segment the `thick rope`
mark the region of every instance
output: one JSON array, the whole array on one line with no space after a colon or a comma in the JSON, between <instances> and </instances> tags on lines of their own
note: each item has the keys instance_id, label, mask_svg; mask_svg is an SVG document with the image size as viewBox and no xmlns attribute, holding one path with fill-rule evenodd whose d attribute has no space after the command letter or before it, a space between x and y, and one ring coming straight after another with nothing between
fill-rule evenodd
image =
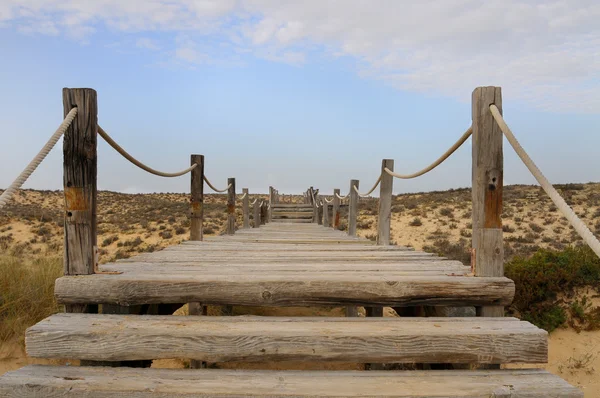
<instances>
[{"instance_id":1,"label":"thick rope","mask_svg":"<svg viewBox=\"0 0 600 398\"><path fill-rule=\"evenodd\" d=\"M324 200L327 204L331 204L333 201L333 199L329 200L326 198L324 198Z\"/></svg>"},{"instance_id":2,"label":"thick rope","mask_svg":"<svg viewBox=\"0 0 600 398\"><path fill-rule=\"evenodd\" d=\"M250 206L254 206L256 203L258 199L259 198L255 199L251 204L250 202Z\"/></svg>"},{"instance_id":3,"label":"thick rope","mask_svg":"<svg viewBox=\"0 0 600 398\"><path fill-rule=\"evenodd\" d=\"M347 196L342 197L337 193L335 193L335 195L338 199L343 200L348 198L350 194L345 195Z\"/></svg>"},{"instance_id":4,"label":"thick rope","mask_svg":"<svg viewBox=\"0 0 600 398\"><path fill-rule=\"evenodd\" d=\"M520 144L504 120L497 107L492 104L490 110L498 125L517 154L521 159L556 206L567 219L573 227L594 252L600 258L600 243L590 230L575 213L546 178L532 160Z\"/></svg>"},{"instance_id":5,"label":"thick rope","mask_svg":"<svg viewBox=\"0 0 600 398\"><path fill-rule=\"evenodd\" d=\"M77 113L77 107L71 109L54 134L50 138L44 146L28 165L5 191L0 196L0 208L4 207L12 198L18 189L20 189L25 182L41 163L52 149L71 124Z\"/></svg>"},{"instance_id":6,"label":"thick rope","mask_svg":"<svg viewBox=\"0 0 600 398\"><path fill-rule=\"evenodd\" d=\"M179 172L171 173L163 172L153 169L142 163L136 159L127 152L120 146L98 125L98 134L113 148L120 154L132 163L138 167L152 174L163 177L177 177L185 174L197 167L197 163L188 168Z\"/></svg>"},{"instance_id":7,"label":"thick rope","mask_svg":"<svg viewBox=\"0 0 600 398\"><path fill-rule=\"evenodd\" d=\"M379 177L372 188L366 193L360 193L358 189L354 184L353 187L353 188L360 197L368 197L377 187L380 183L382 179L382 175L379 176Z\"/></svg>"},{"instance_id":8,"label":"thick rope","mask_svg":"<svg viewBox=\"0 0 600 398\"><path fill-rule=\"evenodd\" d=\"M245 199L248 194L247 192L243 194L239 199L241 200Z\"/></svg>"},{"instance_id":9,"label":"thick rope","mask_svg":"<svg viewBox=\"0 0 600 398\"><path fill-rule=\"evenodd\" d=\"M218 190L208 179L205 175L204 178L204 180L210 188L219 193L223 193L229 190L230 187L231 189L232 184L229 184L226 188L222 190Z\"/></svg>"},{"instance_id":10,"label":"thick rope","mask_svg":"<svg viewBox=\"0 0 600 398\"><path fill-rule=\"evenodd\" d=\"M423 175L429 172L434 169L447 159L451 155L472 135L472 127L469 127L465 132L454 145L447 150L444 154L429 166L415 173L406 175L396 173L386 168L383 170L388 174L397 178L404 179L410 179L418 177Z\"/></svg>"}]
</instances>

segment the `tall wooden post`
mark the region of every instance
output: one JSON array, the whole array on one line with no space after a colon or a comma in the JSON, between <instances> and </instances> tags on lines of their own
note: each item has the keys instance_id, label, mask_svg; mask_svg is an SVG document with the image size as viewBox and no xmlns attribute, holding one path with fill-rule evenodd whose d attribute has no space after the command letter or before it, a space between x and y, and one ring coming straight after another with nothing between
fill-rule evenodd
<instances>
[{"instance_id":1,"label":"tall wooden post","mask_svg":"<svg viewBox=\"0 0 600 398\"><path fill-rule=\"evenodd\" d=\"M340 189L334 189L333 202L332 219L332 223L331 223L333 228L336 229L339 227L340 218L340 214L339 210L340 206L340 198L339 200L338 196L340 193Z\"/></svg>"},{"instance_id":2,"label":"tall wooden post","mask_svg":"<svg viewBox=\"0 0 600 398\"><path fill-rule=\"evenodd\" d=\"M251 226L249 221L250 217L249 211L250 213L249 206L249 199L248 188L243 188L242 190L244 197L242 201L243 217L243 228L247 229Z\"/></svg>"},{"instance_id":3,"label":"tall wooden post","mask_svg":"<svg viewBox=\"0 0 600 398\"><path fill-rule=\"evenodd\" d=\"M311 205L312 203L313 211L313 223L317 223L318 221L318 208L314 190L313 187L310 187L309 193L310 201Z\"/></svg>"},{"instance_id":4,"label":"tall wooden post","mask_svg":"<svg viewBox=\"0 0 600 398\"><path fill-rule=\"evenodd\" d=\"M228 178L228 183L229 189L228 187L227 208L228 215L227 226L227 234L231 235L235 234L235 223L236 219L235 208L235 199L236 201L235 192L236 188L235 187L235 178Z\"/></svg>"},{"instance_id":5,"label":"tall wooden post","mask_svg":"<svg viewBox=\"0 0 600 398\"><path fill-rule=\"evenodd\" d=\"M380 193L378 215L378 224L377 245L381 245L386 246L390 244L391 214L393 187L393 177L384 171L385 167L392 171L394 170L394 160L390 159L384 159L382 161L380 189Z\"/></svg>"},{"instance_id":6,"label":"tall wooden post","mask_svg":"<svg viewBox=\"0 0 600 398\"><path fill-rule=\"evenodd\" d=\"M263 201L261 202L260 211L260 223L261 225L265 225L267 223L268 211L268 205L267 201Z\"/></svg>"},{"instance_id":7,"label":"tall wooden post","mask_svg":"<svg viewBox=\"0 0 600 398\"><path fill-rule=\"evenodd\" d=\"M269 188L268 213L267 212L268 222L271 222L272 218L272 209L275 199L275 190L271 185Z\"/></svg>"},{"instance_id":8,"label":"tall wooden post","mask_svg":"<svg viewBox=\"0 0 600 398\"><path fill-rule=\"evenodd\" d=\"M316 197L317 209L317 221L318 225L323 225L323 207L322 200L320 195L317 195Z\"/></svg>"},{"instance_id":9,"label":"tall wooden post","mask_svg":"<svg viewBox=\"0 0 600 398\"><path fill-rule=\"evenodd\" d=\"M358 193L354 188L359 189L359 180L351 180L350 184L349 199L348 224L348 236L356 236L357 219L358 209L358 201L359 197Z\"/></svg>"},{"instance_id":10,"label":"tall wooden post","mask_svg":"<svg viewBox=\"0 0 600 398\"><path fill-rule=\"evenodd\" d=\"M257 228L261 225L260 214L260 202L258 197L254 202L253 209L253 228Z\"/></svg>"},{"instance_id":11,"label":"tall wooden post","mask_svg":"<svg viewBox=\"0 0 600 398\"><path fill-rule=\"evenodd\" d=\"M190 205L191 209L190 238L191 241L203 241L203 203L204 171L204 155L191 155L191 165L196 164L198 166L191 171L191 196Z\"/></svg>"},{"instance_id":12,"label":"tall wooden post","mask_svg":"<svg viewBox=\"0 0 600 398\"><path fill-rule=\"evenodd\" d=\"M327 199L323 197L323 225L324 227L328 227L330 226L329 215L329 206L326 200Z\"/></svg>"},{"instance_id":13,"label":"tall wooden post","mask_svg":"<svg viewBox=\"0 0 600 398\"><path fill-rule=\"evenodd\" d=\"M493 118L489 108L490 104L495 104L502 113L501 87L478 87L473 91L472 100L472 124L473 128L472 155L472 214L474 262L475 276L490 277L504 276L503 257L503 235L501 219L502 207L503 175L503 134ZM477 315L482 316L493 316L500 317L504 315L504 308L500 306L487 306L477 308Z\"/></svg>"},{"instance_id":14,"label":"tall wooden post","mask_svg":"<svg viewBox=\"0 0 600 398\"><path fill-rule=\"evenodd\" d=\"M98 122L97 115L97 94L95 90L86 88L78 88L74 89L64 88L62 92L64 117L75 107L78 107L77 115L65 133L63 143L63 176L65 205L64 222L64 275L89 275L94 273L97 262L97 129ZM97 312L97 306L77 305L66 305L66 312Z\"/></svg>"}]
</instances>

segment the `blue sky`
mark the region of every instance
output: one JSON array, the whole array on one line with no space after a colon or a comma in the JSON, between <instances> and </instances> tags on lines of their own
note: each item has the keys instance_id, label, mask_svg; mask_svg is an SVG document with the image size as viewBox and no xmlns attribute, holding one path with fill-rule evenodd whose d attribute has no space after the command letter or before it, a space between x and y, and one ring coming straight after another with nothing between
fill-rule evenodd
<instances>
[{"instance_id":1,"label":"blue sky","mask_svg":"<svg viewBox=\"0 0 600 398\"><path fill-rule=\"evenodd\" d=\"M207 176L222 187L229 176L237 177L237 186L265 193L271 184L283 192L301 192L310 184L328 193L335 187L347 192L350 178L358 178L365 190L376 180L382 158L395 158L397 172L411 172L426 165L447 149L470 124L470 93L478 84L503 86L504 113L509 125L548 178L554 182L598 181L598 149L600 145L600 41L600 6L588 1L491 1L449 0L444 2L338 1L267 1L151 0L79 2L68 0L5 0L0 6L0 115L2 142L0 149L0 187L8 186L55 130L62 117L61 87L91 87L98 91L100 125L136 157L154 167L168 171L187 167L190 153L205 154ZM98 187L123 192L189 191L189 178L165 179L149 175L126 162L100 140ZM395 193L470 186L470 141L436 171L414 181L395 181ZM43 189L60 189L62 182L62 156L60 143L25 186ZM505 184L535 182L505 141Z\"/></svg>"}]
</instances>

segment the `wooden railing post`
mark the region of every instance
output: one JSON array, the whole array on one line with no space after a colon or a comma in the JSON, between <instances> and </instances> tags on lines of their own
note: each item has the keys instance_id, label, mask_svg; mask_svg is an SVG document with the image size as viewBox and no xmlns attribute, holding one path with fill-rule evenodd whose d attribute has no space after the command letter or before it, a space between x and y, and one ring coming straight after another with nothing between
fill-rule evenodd
<instances>
[{"instance_id":1,"label":"wooden railing post","mask_svg":"<svg viewBox=\"0 0 600 398\"><path fill-rule=\"evenodd\" d=\"M242 191L243 195L245 195L243 199L242 198L243 219L243 228L247 229L251 226L249 221L250 217L249 211L249 197L248 192L249 192L248 188L243 188Z\"/></svg>"},{"instance_id":2,"label":"wooden railing post","mask_svg":"<svg viewBox=\"0 0 600 398\"><path fill-rule=\"evenodd\" d=\"M253 209L253 228L257 228L261 225L260 214L260 201L258 197L254 202Z\"/></svg>"},{"instance_id":3,"label":"wooden railing post","mask_svg":"<svg viewBox=\"0 0 600 398\"><path fill-rule=\"evenodd\" d=\"M378 215L378 224L377 245L381 245L385 246L390 245L391 213L393 190L393 177L383 170L387 167L390 171L394 171L394 160L390 159L382 160L380 189L380 193Z\"/></svg>"},{"instance_id":4,"label":"wooden railing post","mask_svg":"<svg viewBox=\"0 0 600 398\"><path fill-rule=\"evenodd\" d=\"M260 223L261 225L265 225L267 222L268 205L267 201L263 201L261 202L260 217Z\"/></svg>"},{"instance_id":5,"label":"wooden railing post","mask_svg":"<svg viewBox=\"0 0 600 398\"><path fill-rule=\"evenodd\" d=\"M228 217L227 224L227 234L231 235L235 234L235 224L236 220L235 207L236 195L235 178L228 178L228 183L229 189L228 187L227 208Z\"/></svg>"},{"instance_id":6,"label":"wooden railing post","mask_svg":"<svg viewBox=\"0 0 600 398\"><path fill-rule=\"evenodd\" d=\"M348 236L356 236L357 217L358 211L358 202L359 196L354 187L359 188L359 180L351 180L350 184L349 199L348 222Z\"/></svg>"},{"instance_id":7,"label":"wooden railing post","mask_svg":"<svg viewBox=\"0 0 600 398\"><path fill-rule=\"evenodd\" d=\"M317 224L318 220L318 211L317 202L315 197L315 193L313 187L310 187L309 192L309 200L312 205L313 209L313 217L312 222Z\"/></svg>"},{"instance_id":8,"label":"wooden railing post","mask_svg":"<svg viewBox=\"0 0 600 398\"><path fill-rule=\"evenodd\" d=\"M191 171L191 198L190 203L191 211L190 215L191 219L190 226L190 241L203 241L203 203L204 171L204 156L193 154L191 157L191 165L195 164L199 165Z\"/></svg>"},{"instance_id":9,"label":"wooden railing post","mask_svg":"<svg viewBox=\"0 0 600 398\"><path fill-rule=\"evenodd\" d=\"M324 227L328 227L330 226L329 215L329 206L327 202L325 197L322 198L323 202L323 225Z\"/></svg>"},{"instance_id":10,"label":"wooden railing post","mask_svg":"<svg viewBox=\"0 0 600 398\"><path fill-rule=\"evenodd\" d=\"M334 189L332 212L332 219L331 226L335 229L339 228L340 214L339 210L340 206L340 198L339 200L338 196L340 193L340 189Z\"/></svg>"},{"instance_id":11,"label":"wooden railing post","mask_svg":"<svg viewBox=\"0 0 600 398\"><path fill-rule=\"evenodd\" d=\"M317 209L317 221L318 225L323 225L323 204L321 204L322 199L320 195L317 195L316 197Z\"/></svg>"},{"instance_id":12,"label":"wooden railing post","mask_svg":"<svg viewBox=\"0 0 600 398\"><path fill-rule=\"evenodd\" d=\"M502 113L501 87L478 87L473 91L472 100L472 126L473 130L472 147L472 216L474 263L474 270L475 276L488 277L497 277L504 276L503 253L503 235L501 219L502 207L503 175L503 134L493 118L489 108L490 104L495 104ZM504 315L504 308L500 306L486 306L477 308L477 316L493 316L500 317Z\"/></svg>"},{"instance_id":13,"label":"wooden railing post","mask_svg":"<svg viewBox=\"0 0 600 398\"><path fill-rule=\"evenodd\" d=\"M63 143L63 176L65 205L64 222L64 275L87 275L94 274L97 263L97 130L98 123L97 114L97 94L95 90L86 88L78 88L74 89L64 88L62 92L64 117L76 106L78 108L77 115L65 133ZM97 305L66 305L66 312L97 312Z\"/></svg>"},{"instance_id":14,"label":"wooden railing post","mask_svg":"<svg viewBox=\"0 0 600 398\"><path fill-rule=\"evenodd\" d=\"M269 188L268 212L267 216L268 218L268 222L271 222L272 218L272 207L274 203L275 199L275 190L271 185Z\"/></svg>"}]
</instances>

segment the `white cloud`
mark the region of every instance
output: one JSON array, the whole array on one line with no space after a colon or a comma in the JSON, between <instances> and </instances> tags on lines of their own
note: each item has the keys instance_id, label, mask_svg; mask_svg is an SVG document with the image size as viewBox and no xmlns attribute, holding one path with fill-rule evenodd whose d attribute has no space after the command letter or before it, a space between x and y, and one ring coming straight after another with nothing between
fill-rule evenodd
<instances>
[{"instance_id":1,"label":"white cloud","mask_svg":"<svg viewBox=\"0 0 600 398\"><path fill-rule=\"evenodd\" d=\"M445 95L465 99L476 85L502 85L510 97L543 109L597 113L600 109L600 2L587 0L423 0L419 1L395 0L307 0L300 2L292 0L99 0L82 2L77 0L4 0L0 6L0 19L27 33L56 34L63 33L82 40L92 40L99 24L113 30L138 33L164 31L179 35L184 34L196 40L207 37L230 44L231 51L239 54L244 51L269 60L294 64L306 63L306 53L319 53L329 56L348 56L356 59L361 75L383 80L401 89ZM217 55L200 49L190 39L186 46L178 42L173 50L177 59L194 65L224 55L220 49Z\"/></svg>"},{"instance_id":2,"label":"white cloud","mask_svg":"<svg viewBox=\"0 0 600 398\"><path fill-rule=\"evenodd\" d=\"M136 47L155 51L160 50L161 47L153 40L149 38L141 37L136 40Z\"/></svg>"}]
</instances>

